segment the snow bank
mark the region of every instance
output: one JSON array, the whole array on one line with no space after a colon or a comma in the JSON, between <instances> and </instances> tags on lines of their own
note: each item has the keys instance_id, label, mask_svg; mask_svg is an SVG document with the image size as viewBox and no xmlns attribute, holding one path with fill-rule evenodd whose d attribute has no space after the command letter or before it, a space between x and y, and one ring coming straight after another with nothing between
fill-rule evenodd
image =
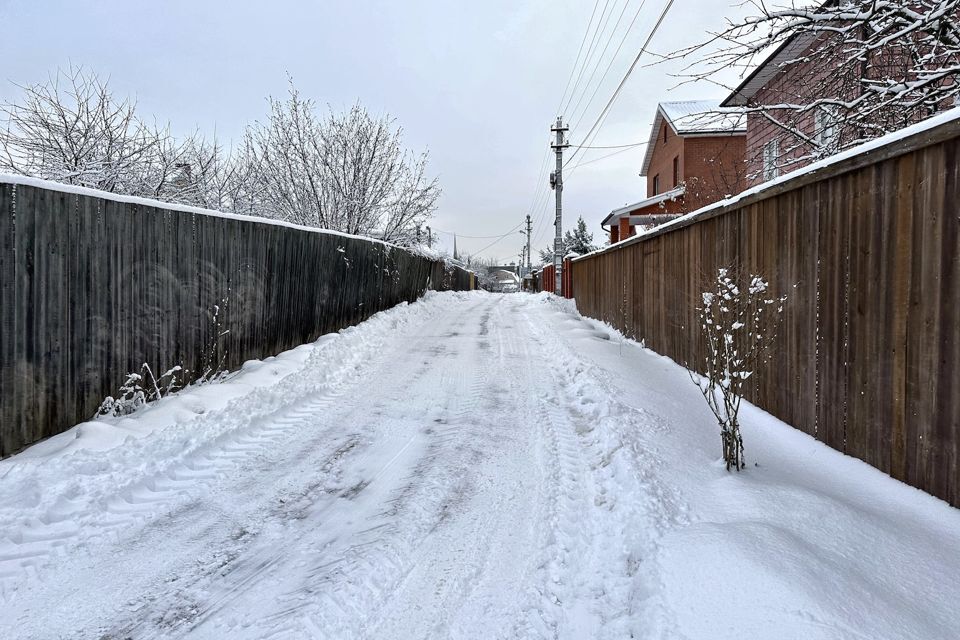
<instances>
[{"instance_id":1,"label":"snow bank","mask_svg":"<svg viewBox=\"0 0 960 640\"><path fill-rule=\"evenodd\" d=\"M642 430L619 432L622 447L657 452L663 464L641 472L656 474L663 484L676 490L682 516L665 526L645 564L652 565L657 577L656 610L665 612L663 624L650 637L705 639L786 638L954 639L960 637L960 512L942 501L894 479L863 462L840 453L746 402L741 410L747 469L740 473L726 472L720 458L720 439L716 424L683 367L625 337L605 323L581 317L570 302L543 294L534 303L550 310L567 347L569 362L584 361L593 375L604 381L608 394L655 418ZM602 341L592 331L607 334Z\"/></svg>"},{"instance_id":2,"label":"snow bank","mask_svg":"<svg viewBox=\"0 0 960 640\"><path fill-rule=\"evenodd\" d=\"M222 383L189 387L122 418L102 418L85 422L0 461L0 601L31 567L43 566L48 559L100 539L138 519L141 485L158 476L174 484L182 482L183 466L191 460L223 457L228 466L270 443L250 444L271 428L275 413L305 398L324 396L335 397L339 390L358 381L361 364L376 357L393 330L410 322L425 322L440 311L436 305L402 303L362 323L261 361L249 361ZM222 471L209 475L197 472L198 477L213 481ZM427 292L423 299L432 301L437 292Z\"/></svg>"}]
</instances>

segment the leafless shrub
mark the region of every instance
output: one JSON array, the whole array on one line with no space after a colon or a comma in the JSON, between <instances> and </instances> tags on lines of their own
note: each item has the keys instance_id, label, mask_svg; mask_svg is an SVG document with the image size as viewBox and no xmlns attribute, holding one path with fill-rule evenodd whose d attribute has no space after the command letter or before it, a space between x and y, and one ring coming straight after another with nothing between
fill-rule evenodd
<instances>
[{"instance_id":1,"label":"leafless shrub","mask_svg":"<svg viewBox=\"0 0 960 640\"><path fill-rule=\"evenodd\" d=\"M740 432L739 411L748 379L755 375L758 366L767 359L786 296L775 297L770 294L768 284L759 274L743 278L735 269L721 268L702 294L697 308L700 330L706 344L706 351L702 361L693 365L703 373L690 372L691 379L698 388L718 422L722 441L723 458L727 469L741 470L744 466L742 437Z\"/></svg>"}]
</instances>

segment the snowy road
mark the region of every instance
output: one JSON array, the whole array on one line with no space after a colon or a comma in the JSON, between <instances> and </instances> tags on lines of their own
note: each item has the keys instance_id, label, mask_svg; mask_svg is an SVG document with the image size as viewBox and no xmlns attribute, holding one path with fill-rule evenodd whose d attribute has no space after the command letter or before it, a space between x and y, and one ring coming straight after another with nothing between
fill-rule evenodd
<instances>
[{"instance_id":1,"label":"snowy road","mask_svg":"<svg viewBox=\"0 0 960 640\"><path fill-rule=\"evenodd\" d=\"M378 315L362 325L247 369L228 383L191 390L119 423L89 423L0 464L0 606L6 638L678 638L735 637L744 630L779 638L938 638L957 624L955 579L960 569L960 520L955 511L754 412L778 437L762 445L759 430L746 432L748 450L772 464L736 477L719 470L708 418L675 365L617 337L545 296L474 294L431 294L425 301ZM789 458L813 454L835 466L831 474L792 470ZM721 616L726 587L747 611L738 621ZM844 603L807 581L815 574L847 595ZM737 567L718 565L717 544ZM905 509L912 522L906 527L896 521Z\"/></svg>"}]
</instances>

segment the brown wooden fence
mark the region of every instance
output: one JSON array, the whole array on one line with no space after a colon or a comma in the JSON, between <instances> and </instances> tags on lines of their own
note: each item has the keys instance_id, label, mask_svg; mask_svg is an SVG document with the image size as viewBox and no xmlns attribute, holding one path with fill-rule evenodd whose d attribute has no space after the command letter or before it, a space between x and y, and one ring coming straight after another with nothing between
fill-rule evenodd
<instances>
[{"instance_id":1,"label":"brown wooden fence","mask_svg":"<svg viewBox=\"0 0 960 640\"><path fill-rule=\"evenodd\" d=\"M789 296L772 361L760 372L748 399L791 425L914 486L960 507L960 117L931 128L753 193L732 204L715 206L676 226L637 237L573 262L573 292L582 313L608 322L679 363L698 363L705 347L696 327L695 304L705 275L730 264L769 277L774 291Z\"/></svg>"},{"instance_id":2,"label":"brown wooden fence","mask_svg":"<svg viewBox=\"0 0 960 640\"><path fill-rule=\"evenodd\" d=\"M251 359L266 357L353 324L402 301L414 301L427 289L470 289L472 274L388 245L359 238L248 219L208 215L192 210L114 198L97 192L69 193L53 185L32 186L0 177L0 457L91 417L107 395L114 395L127 374L147 363L157 374L177 364L197 375L215 360L230 370Z\"/></svg>"}]
</instances>

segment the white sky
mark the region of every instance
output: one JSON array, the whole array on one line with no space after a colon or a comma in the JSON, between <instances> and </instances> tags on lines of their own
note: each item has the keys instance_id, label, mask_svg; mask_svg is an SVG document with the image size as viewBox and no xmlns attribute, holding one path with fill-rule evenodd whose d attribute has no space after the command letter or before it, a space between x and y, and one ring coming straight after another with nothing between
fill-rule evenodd
<instances>
[{"instance_id":1,"label":"white sky","mask_svg":"<svg viewBox=\"0 0 960 640\"><path fill-rule=\"evenodd\" d=\"M591 0L373 1L251 2L225 0L141 2L133 0L108 0L84 3L62 0L0 0L0 100L15 99L19 91L12 83L40 82L59 67L82 64L109 78L115 93L135 96L141 114L170 122L175 132L216 131L222 140L239 140L246 123L265 116L267 95L283 96L288 72L304 95L340 110L358 100L373 112L391 114L404 129L406 145L414 150L430 149L430 171L440 177L443 194L433 228L460 233L459 249L475 253L491 241L464 237L500 235L521 222L535 200L537 179L552 122L595 3ZM598 241L603 239L598 223L610 210L645 197L645 182L638 176L645 148L640 147L579 168L564 184L564 227L569 229L581 214ZM676 82L665 65L636 69L593 145L621 145L646 140L658 101L724 97L722 88L686 86L670 91ZM700 39L737 11L725 0L676 0L650 49L663 52ZM643 0L646 4L578 128L571 130L571 141L580 142L641 46L667 0ZM600 9L609 1L607 35L626 4L624 16L584 100L584 105L642 0L599 0ZM552 194L535 212L535 250L549 245L552 234ZM524 236L515 233L482 252L505 262L517 259ZM440 233L441 246L452 246L452 235ZM611 152L590 151L586 161Z\"/></svg>"}]
</instances>

